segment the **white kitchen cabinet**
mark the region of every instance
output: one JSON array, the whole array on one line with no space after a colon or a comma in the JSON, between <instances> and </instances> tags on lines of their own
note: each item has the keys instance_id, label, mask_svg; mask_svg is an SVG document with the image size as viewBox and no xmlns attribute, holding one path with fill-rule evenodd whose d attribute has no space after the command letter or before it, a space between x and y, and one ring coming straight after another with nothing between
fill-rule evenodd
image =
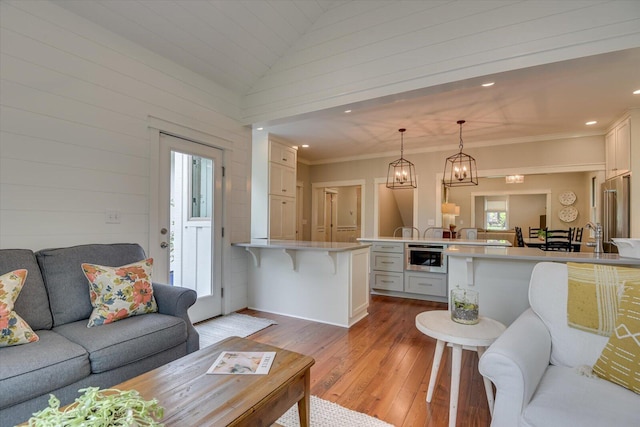
<instances>
[{"instance_id":1,"label":"white kitchen cabinet","mask_svg":"<svg viewBox=\"0 0 640 427\"><path fill-rule=\"evenodd\" d=\"M278 195L291 197L295 197L296 183L296 169L276 163L270 161L269 192L273 195Z\"/></svg>"},{"instance_id":2,"label":"white kitchen cabinet","mask_svg":"<svg viewBox=\"0 0 640 427\"><path fill-rule=\"evenodd\" d=\"M417 272L406 271L404 275L404 288L405 292L415 293L425 295L440 297L447 297L447 274L441 273Z\"/></svg>"},{"instance_id":3,"label":"white kitchen cabinet","mask_svg":"<svg viewBox=\"0 0 640 427\"><path fill-rule=\"evenodd\" d=\"M377 242L372 244L371 257L371 263L372 269L370 283L372 288L393 291L403 291L404 283L403 275L404 265L404 243L397 243Z\"/></svg>"},{"instance_id":4,"label":"white kitchen cabinet","mask_svg":"<svg viewBox=\"0 0 640 427\"><path fill-rule=\"evenodd\" d=\"M371 250L371 269L370 285L374 292L401 297L416 298L418 294L424 299L445 302L447 295L447 273L405 271L405 243L386 242L373 242Z\"/></svg>"},{"instance_id":5,"label":"white kitchen cabinet","mask_svg":"<svg viewBox=\"0 0 640 427\"><path fill-rule=\"evenodd\" d=\"M295 216L296 212L295 205L295 198L272 195L269 198L269 238L279 240L294 240L296 236L295 230L296 228Z\"/></svg>"},{"instance_id":6,"label":"white kitchen cabinet","mask_svg":"<svg viewBox=\"0 0 640 427\"><path fill-rule=\"evenodd\" d=\"M373 270L371 276L371 287L374 289L378 289L396 291L402 291L403 289L404 276L402 272L393 272L377 271Z\"/></svg>"},{"instance_id":7,"label":"white kitchen cabinet","mask_svg":"<svg viewBox=\"0 0 640 427\"><path fill-rule=\"evenodd\" d=\"M629 117L616 125L605 137L606 153L606 178L608 179L625 173L630 170L630 162L631 154L630 150L631 144L631 123Z\"/></svg>"},{"instance_id":8,"label":"white kitchen cabinet","mask_svg":"<svg viewBox=\"0 0 640 427\"><path fill-rule=\"evenodd\" d=\"M296 208L297 150L279 141L274 140L273 136L264 133L254 132L252 144L251 231L251 238L286 240L296 240Z\"/></svg>"},{"instance_id":9,"label":"white kitchen cabinet","mask_svg":"<svg viewBox=\"0 0 640 427\"><path fill-rule=\"evenodd\" d=\"M402 292L404 285L404 243L382 242L375 242L371 248L371 288L376 289L382 289L388 291L395 291Z\"/></svg>"},{"instance_id":10,"label":"white kitchen cabinet","mask_svg":"<svg viewBox=\"0 0 640 427\"><path fill-rule=\"evenodd\" d=\"M269 162L276 163L296 169L297 157L297 151L293 148L277 142L272 140L270 141Z\"/></svg>"}]
</instances>

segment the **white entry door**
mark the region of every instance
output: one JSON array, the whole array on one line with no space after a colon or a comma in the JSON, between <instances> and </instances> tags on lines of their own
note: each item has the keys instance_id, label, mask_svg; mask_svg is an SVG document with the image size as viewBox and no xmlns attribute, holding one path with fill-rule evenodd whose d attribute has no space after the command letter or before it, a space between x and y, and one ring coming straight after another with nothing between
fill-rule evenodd
<instances>
[{"instance_id":1,"label":"white entry door","mask_svg":"<svg viewBox=\"0 0 640 427\"><path fill-rule=\"evenodd\" d=\"M161 211L159 215L161 243L165 255L155 263L154 270L158 269L166 274L171 285L193 289L198 293L198 300L189 310L189 316L194 323L222 314L221 266L222 226L222 151L212 147L161 133L160 140L160 167L159 186Z\"/></svg>"}]
</instances>

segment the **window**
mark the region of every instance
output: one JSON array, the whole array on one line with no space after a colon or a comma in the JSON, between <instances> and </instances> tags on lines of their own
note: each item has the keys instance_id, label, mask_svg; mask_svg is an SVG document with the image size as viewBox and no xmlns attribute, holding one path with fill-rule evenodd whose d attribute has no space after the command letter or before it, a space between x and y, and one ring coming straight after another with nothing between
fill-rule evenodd
<instances>
[{"instance_id":1,"label":"window","mask_svg":"<svg viewBox=\"0 0 640 427\"><path fill-rule=\"evenodd\" d=\"M508 196L487 196L485 199L485 228L488 230L508 230Z\"/></svg>"},{"instance_id":2,"label":"window","mask_svg":"<svg viewBox=\"0 0 640 427\"><path fill-rule=\"evenodd\" d=\"M190 219L207 219L212 217L212 184L213 164L212 160L196 156L191 156L191 180L190 184L191 200L191 212Z\"/></svg>"}]
</instances>

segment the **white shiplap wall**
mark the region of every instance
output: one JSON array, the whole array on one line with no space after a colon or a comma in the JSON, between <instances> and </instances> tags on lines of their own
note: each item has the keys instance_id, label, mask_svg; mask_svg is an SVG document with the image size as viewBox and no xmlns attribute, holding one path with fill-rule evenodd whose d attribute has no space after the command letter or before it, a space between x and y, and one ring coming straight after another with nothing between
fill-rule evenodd
<instances>
[{"instance_id":1,"label":"white shiplap wall","mask_svg":"<svg viewBox=\"0 0 640 427\"><path fill-rule=\"evenodd\" d=\"M168 61L49 2L1 0L0 8L0 248L24 248L37 249L90 243L131 242L140 243L150 255L155 252L150 247L150 218L157 214L149 209L153 188L157 141L153 141L149 129L151 116L225 141L227 170L225 264L232 266L224 272L226 294L225 311L246 307L246 254L229 246L229 242L247 240L250 234L250 132L238 122L240 101L237 96L176 64ZM121 224L105 224L105 210L121 211Z\"/></svg>"},{"instance_id":2,"label":"white shiplap wall","mask_svg":"<svg viewBox=\"0 0 640 427\"><path fill-rule=\"evenodd\" d=\"M285 57L278 61L245 97L244 122L251 123L280 118L494 73L640 46L640 2L636 0L598 1L577 0L567 1L400 1L394 2L352 1L331 9L323 15Z\"/></svg>"}]
</instances>

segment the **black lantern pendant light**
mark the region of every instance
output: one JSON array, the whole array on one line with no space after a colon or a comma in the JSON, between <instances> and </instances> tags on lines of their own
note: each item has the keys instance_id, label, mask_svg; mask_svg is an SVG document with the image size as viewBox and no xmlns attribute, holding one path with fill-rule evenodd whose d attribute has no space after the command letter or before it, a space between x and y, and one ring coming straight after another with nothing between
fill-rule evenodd
<instances>
[{"instance_id":1,"label":"black lantern pendant light","mask_svg":"<svg viewBox=\"0 0 640 427\"><path fill-rule=\"evenodd\" d=\"M445 187L478 185L478 180L476 162L474 158L462 152L463 147L462 132L462 126L465 122L465 120L460 120L456 122L460 125L460 132L459 153L451 156L446 159L445 164L443 182Z\"/></svg>"},{"instance_id":2,"label":"black lantern pendant light","mask_svg":"<svg viewBox=\"0 0 640 427\"><path fill-rule=\"evenodd\" d=\"M401 157L397 160L389 164L386 187L393 189L401 189L416 188L417 186L415 168L413 164L407 160L403 158L403 133L407 130L403 128L398 130L401 134Z\"/></svg>"}]
</instances>

